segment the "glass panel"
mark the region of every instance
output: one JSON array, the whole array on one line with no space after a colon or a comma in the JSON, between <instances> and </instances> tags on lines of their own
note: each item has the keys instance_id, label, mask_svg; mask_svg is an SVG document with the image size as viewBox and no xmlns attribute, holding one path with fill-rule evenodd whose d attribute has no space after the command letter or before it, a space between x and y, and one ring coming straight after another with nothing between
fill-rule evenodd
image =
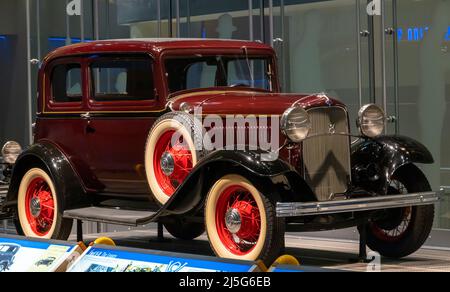
<instances>
[{"instance_id":1,"label":"glass panel","mask_svg":"<svg viewBox=\"0 0 450 292\"><path fill-rule=\"evenodd\" d=\"M81 73L81 66L78 64L61 64L63 65L58 65L53 68L51 80L52 88L52 94L54 102L81 102L82 98Z\"/></svg>"},{"instance_id":2,"label":"glass panel","mask_svg":"<svg viewBox=\"0 0 450 292\"><path fill-rule=\"evenodd\" d=\"M216 86L237 87L247 87L271 90L270 70L269 65L270 63L268 59L258 59L254 58L246 59L245 56L238 56L234 57L228 56L211 56L207 57L202 57L185 59L179 58L167 60L165 65L168 75L169 88L170 92L174 92L191 89L200 88L207 88ZM182 76L180 72L186 72L186 76Z\"/></svg>"},{"instance_id":3,"label":"glass panel","mask_svg":"<svg viewBox=\"0 0 450 292\"><path fill-rule=\"evenodd\" d=\"M129 101L150 100L154 98L154 92L152 66L151 61L146 59L136 59L118 58L114 60L108 59L97 60L91 64L91 72L93 80L93 98L97 101Z\"/></svg>"},{"instance_id":4,"label":"glass panel","mask_svg":"<svg viewBox=\"0 0 450 292\"><path fill-rule=\"evenodd\" d=\"M366 103L370 101L369 95L368 62L361 63L362 101L359 95L358 64L358 32L367 28L367 15L365 11L366 6L362 0L360 13L356 8L356 2L352 0L336 0L332 1L304 3L306 1L285 1L284 21L274 19L275 26L284 24L283 58L285 65L285 91L291 92L312 93L325 92L343 101L348 107L352 123L352 133L358 133L354 122L361 103ZM361 41L361 60L368 60L368 42L367 38ZM361 28L357 27L358 12L361 19ZM281 28L275 28L275 36L280 36ZM275 6L275 16L280 14ZM276 0L275 5L281 5Z\"/></svg>"},{"instance_id":5,"label":"glass panel","mask_svg":"<svg viewBox=\"0 0 450 292\"><path fill-rule=\"evenodd\" d=\"M114 1L98 0L98 21L99 39L143 38L158 37L160 28L158 20L158 13L160 6L167 11L169 1L165 0L144 0L140 1L132 0L118 0ZM162 36L168 36L167 29L167 21Z\"/></svg>"},{"instance_id":6,"label":"glass panel","mask_svg":"<svg viewBox=\"0 0 450 292\"><path fill-rule=\"evenodd\" d=\"M28 103L29 97L27 83L27 68L28 64L27 57L27 40L25 35L26 29L26 10L25 1L9 0L0 1L0 86L1 90L0 101L0 145L3 145L7 140L14 139L24 145L29 144L29 132Z\"/></svg>"},{"instance_id":7,"label":"glass panel","mask_svg":"<svg viewBox=\"0 0 450 292\"><path fill-rule=\"evenodd\" d=\"M248 5L248 0L236 1L216 1L211 6L211 0L180 0L180 37L207 38L234 39L250 39L250 31ZM174 6L176 4L174 0Z\"/></svg>"},{"instance_id":8,"label":"glass panel","mask_svg":"<svg viewBox=\"0 0 450 292\"><path fill-rule=\"evenodd\" d=\"M432 153L436 161L435 165L428 165L423 168L433 188L436 189L442 186L450 193L450 139L448 125L450 125L450 53L449 49L450 43L450 1L432 0L418 1L398 0L398 27L397 36L398 40L399 84L399 119L400 133L417 139L426 145ZM448 195L444 201L440 203L437 224L438 228L450 228L450 203Z\"/></svg>"}]
</instances>

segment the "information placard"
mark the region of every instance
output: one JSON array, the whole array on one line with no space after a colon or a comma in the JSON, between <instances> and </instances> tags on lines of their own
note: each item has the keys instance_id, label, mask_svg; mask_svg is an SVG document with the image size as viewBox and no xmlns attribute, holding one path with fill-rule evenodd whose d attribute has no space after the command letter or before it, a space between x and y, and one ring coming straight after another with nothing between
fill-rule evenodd
<instances>
[{"instance_id":1,"label":"information placard","mask_svg":"<svg viewBox=\"0 0 450 292\"><path fill-rule=\"evenodd\" d=\"M105 246L92 246L70 267L69 272L248 272L253 270L257 267L254 262L237 261L221 259L212 257L198 256L183 254L165 252Z\"/></svg>"},{"instance_id":2,"label":"information placard","mask_svg":"<svg viewBox=\"0 0 450 292\"><path fill-rule=\"evenodd\" d=\"M75 243L62 242L56 241L48 241L12 236L0 235L0 272L65 272L68 266L76 261L83 251L79 245Z\"/></svg>"}]
</instances>

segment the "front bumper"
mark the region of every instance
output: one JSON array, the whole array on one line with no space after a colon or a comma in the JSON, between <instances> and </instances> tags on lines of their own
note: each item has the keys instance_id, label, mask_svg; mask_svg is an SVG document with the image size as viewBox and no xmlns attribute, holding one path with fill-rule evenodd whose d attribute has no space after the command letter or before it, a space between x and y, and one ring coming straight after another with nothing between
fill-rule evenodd
<instances>
[{"instance_id":1,"label":"front bumper","mask_svg":"<svg viewBox=\"0 0 450 292\"><path fill-rule=\"evenodd\" d=\"M334 201L314 202L303 203L299 202L285 203L278 203L276 210L277 217L297 217L317 215L357 212L380 210L412 206L432 205L438 202L445 191L441 189L440 191L436 192L431 191L429 192L416 193L400 195L395 195L365 198Z\"/></svg>"}]
</instances>

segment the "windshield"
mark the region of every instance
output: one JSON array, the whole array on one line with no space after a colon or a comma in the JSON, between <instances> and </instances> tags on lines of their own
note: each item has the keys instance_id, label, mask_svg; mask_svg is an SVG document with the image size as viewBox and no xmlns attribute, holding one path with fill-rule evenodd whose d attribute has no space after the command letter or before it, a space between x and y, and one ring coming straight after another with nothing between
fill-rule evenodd
<instances>
[{"instance_id":1,"label":"windshield","mask_svg":"<svg viewBox=\"0 0 450 292\"><path fill-rule=\"evenodd\" d=\"M188 57L169 59L165 63L170 93L187 90L217 87L250 88L272 91L273 87L273 73L271 63L271 59L267 57L226 56L196 56L194 57Z\"/></svg>"}]
</instances>

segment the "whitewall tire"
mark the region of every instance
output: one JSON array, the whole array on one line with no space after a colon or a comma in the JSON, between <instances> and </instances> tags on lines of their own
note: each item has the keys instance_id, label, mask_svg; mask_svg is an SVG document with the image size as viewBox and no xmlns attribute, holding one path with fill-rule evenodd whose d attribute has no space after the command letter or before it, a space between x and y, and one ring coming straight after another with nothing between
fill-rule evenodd
<instances>
[{"instance_id":1,"label":"whitewall tire","mask_svg":"<svg viewBox=\"0 0 450 292\"><path fill-rule=\"evenodd\" d=\"M154 198L159 204L164 205L171 197L175 192L177 188L181 185L202 156L202 152L198 150L201 146L196 146L193 136L201 134L200 130L195 124L190 116L179 113L171 113L164 116L156 122L151 131L147 140L145 152L145 164L147 179L150 188ZM174 135L180 139L173 139ZM201 135L198 139L201 141Z\"/></svg>"},{"instance_id":2,"label":"whitewall tire","mask_svg":"<svg viewBox=\"0 0 450 292\"><path fill-rule=\"evenodd\" d=\"M211 189L207 197L205 208L205 221L206 229L210 244L215 253L218 257L243 260L256 260L260 259L269 262L275 259L280 253L284 246L284 222L275 217L275 212L274 205L249 181L243 177L238 175L227 175L218 180Z\"/></svg>"},{"instance_id":3,"label":"whitewall tire","mask_svg":"<svg viewBox=\"0 0 450 292\"><path fill-rule=\"evenodd\" d=\"M17 212L20 225L24 235L28 237L51 239L55 233L58 223L59 218L58 217L59 212L58 207L58 199L55 186L52 180L46 172L39 168L33 168L26 173L23 177L20 184L18 195Z\"/></svg>"}]
</instances>

